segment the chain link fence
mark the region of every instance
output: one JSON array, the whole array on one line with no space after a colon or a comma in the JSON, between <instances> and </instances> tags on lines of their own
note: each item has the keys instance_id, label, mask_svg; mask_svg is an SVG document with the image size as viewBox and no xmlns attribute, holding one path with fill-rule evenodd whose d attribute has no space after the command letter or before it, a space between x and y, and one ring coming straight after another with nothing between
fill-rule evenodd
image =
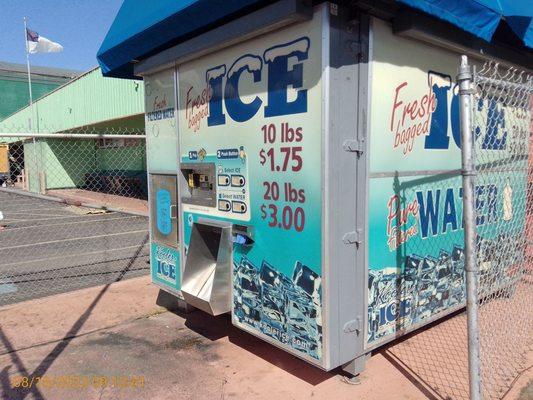
<instances>
[{"instance_id":1,"label":"chain link fence","mask_svg":"<svg viewBox=\"0 0 533 400\"><path fill-rule=\"evenodd\" d=\"M533 303L532 248L533 230L533 164L531 140L532 132L533 76L512 68L501 68L497 63L486 63L474 73L471 92L464 95L470 96L471 125L467 128L473 138L471 148L473 171L471 184L473 188L472 215L465 214L465 232L473 228L473 259L477 281L477 326L475 320L469 328L474 338L479 337L479 344L470 340L469 353L475 357L470 362L471 398L498 399L503 398L519 375L531 366L533 346L533 313L530 308ZM478 393L472 393L472 380L476 381ZM462 123L469 123L468 119L462 118Z\"/></svg>"},{"instance_id":2,"label":"chain link fence","mask_svg":"<svg viewBox=\"0 0 533 400\"><path fill-rule=\"evenodd\" d=\"M2 305L147 274L149 270L148 219L146 167L146 151L144 131L138 129L114 128L93 130L88 129L65 133L45 133L33 134L3 127L0 139L0 305Z\"/></svg>"}]
</instances>

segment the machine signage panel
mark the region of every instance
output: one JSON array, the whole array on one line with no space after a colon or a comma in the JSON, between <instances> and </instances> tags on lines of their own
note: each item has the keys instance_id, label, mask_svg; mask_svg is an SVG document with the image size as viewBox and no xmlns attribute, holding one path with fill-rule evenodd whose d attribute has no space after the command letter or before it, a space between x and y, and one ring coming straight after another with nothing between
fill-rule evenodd
<instances>
[{"instance_id":1,"label":"machine signage panel","mask_svg":"<svg viewBox=\"0 0 533 400\"><path fill-rule=\"evenodd\" d=\"M147 163L152 171L168 171L177 169L176 151L177 145L177 135L175 88L175 82L174 69L169 69L144 77L145 93L145 120Z\"/></svg>"},{"instance_id":2,"label":"machine signage panel","mask_svg":"<svg viewBox=\"0 0 533 400\"><path fill-rule=\"evenodd\" d=\"M179 253L176 249L151 242L151 273L153 282L159 283L176 291L178 291L180 287L180 280Z\"/></svg>"},{"instance_id":3,"label":"machine signage panel","mask_svg":"<svg viewBox=\"0 0 533 400\"><path fill-rule=\"evenodd\" d=\"M229 221L241 233L234 234L232 283L232 320L237 326L275 342L305 358L319 362L322 357L322 171L321 164L322 96L321 77L322 71L321 16L316 14L312 21L291 26L178 66L179 92L178 106L180 162L186 190L183 200L184 248L189 247L192 225L206 219Z\"/></svg>"},{"instance_id":4,"label":"machine signage panel","mask_svg":"<svg viewBox=\"0 0 533 400\"><path fill-rule=\"evenodd\" d=\"M177 209L177 180L175 175L149 174L150 184L150 213L151 262L152 280L164 289L170 288L173 293L180 289L180 271L178 235L178 227L176 211Z\"/></svg>"},{"instance_id":5,"label":"machine signage panel","mask_svg":"<svg viewBox=\"0 0 533 400\"><path fill-rule=\"evenodd\" d=\"M370 140L369 245L368 318L367 339L369 344L379 343L416 324L422 323L441 313L463 305L465 300L463 242L461 160L459 122L459 100L455 78L460 55L393 35L390 27L383 21L373 20L373 44ZM518 187L515 170L528 170L522 166L516 165L504 171L494 172L494 184L489 179L475 187L477 222L480 233L478 261L486 267L481 274L487 274L498 264L491 247L495 240L503 240L495 235L495 224L507 224L505 231L512 235L522 235L526 198L512 193L525 193L524 187ZM476 133L476 150L478 157L487 151L491 159L509 160L515 158L527 164L527 154L517 154L524 150L514 145L513 137L518 137L512 126L505 126L505 115L517 111L480 101L477 105L480 117L500 121L495 125L480 126ZM506 257L519 258L520 254L507 254Z\"/></svg>"}]
</instances>

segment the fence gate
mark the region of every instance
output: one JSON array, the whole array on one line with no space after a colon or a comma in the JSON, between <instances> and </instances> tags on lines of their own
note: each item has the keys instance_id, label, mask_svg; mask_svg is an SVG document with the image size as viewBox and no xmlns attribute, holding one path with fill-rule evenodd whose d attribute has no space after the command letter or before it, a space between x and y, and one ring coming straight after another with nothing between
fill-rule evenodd
<instances>
[{"instance_id":1,"label":"fence gate","mask_svg":"<svg viewBox=\"0 0 533 400\"><path fill-rule=\"evenodd\" d=\"M533 76L513 68L504 68L490 61L473 72L464 56L458 79L460 84L462 137L465 240L465 253L469 304L469 346L470 398L500 399L504 397L514 382L531 364L533 348L533 267L533 163L532 132Z\"/></svg>"},{"instance_id":2,"label":"fence gate","mask_svg":"<svg viewBox=\"0 0 533 400\"><path fill-rule=\"evenodd\" d=\"M35 134L29 133L0 133L0 306L20 301L111 282L148 273L149 263L145 135L143 131L105 132L88 132Z\"/></svg>"}]
</instances>

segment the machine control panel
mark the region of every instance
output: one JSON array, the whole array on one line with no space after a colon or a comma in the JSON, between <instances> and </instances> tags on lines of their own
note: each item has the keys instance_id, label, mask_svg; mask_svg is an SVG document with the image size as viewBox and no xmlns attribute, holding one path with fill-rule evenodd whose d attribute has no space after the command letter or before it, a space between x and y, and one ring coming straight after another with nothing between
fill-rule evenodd
<instances>
[{"instance_id":1,"label":"machine control panel","mask_svg":"<svg viewBox=\"0 0 533 400\"><path fill-rule=\"evenodd\" d=\"M229 149L217 149L213 152L189 150L183 158L180 166L183 178L183 185L187 189L182 201L185 206L184 211L195 212L218 217L246 221L250 219L250 194L248 176L248 162L244 146L239 148ZM202 158L198 155L202 153Z\"/></svg>"}]
</instances>

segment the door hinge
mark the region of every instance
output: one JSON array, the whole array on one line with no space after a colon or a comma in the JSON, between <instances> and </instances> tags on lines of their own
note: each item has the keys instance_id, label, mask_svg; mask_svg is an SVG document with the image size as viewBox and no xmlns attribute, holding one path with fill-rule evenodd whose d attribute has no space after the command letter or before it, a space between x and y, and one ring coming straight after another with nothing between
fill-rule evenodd
<instances>
[{"instance_id":1,"label":"door hinge","mask_svg":"<svg viewBox=\"0 0 533 400\"><path fill-rule=\"evenodd\" d=\"M363 153L364 145L364 141L360 140L345 140L343 144L343 149L348 152L354 152L360 155Z\"/></svg>"},{"instance_id":2,"label":"door hinge","mask_svg":"<svg viewBox=\"0 0 533 400\"><path fill-rule=\"evenodd\" d=\"M358 247L362 242L362 230L360 229L355 230L357 231L348 232L344 234L343 238L343 242L346 244L356 244Z\"/></svg>"},{"instance_id":3,"label":"door hinge","mask_svg":"<svg viewBox=\"0 0 533 400\"><path fill-rule=\"evenodd\" d=\"M361 333L362 329L362 318L361 316L357 316L354 320L349 321L344 324L343 331L346 333L354 333L354 332L358 335Z\"/></svg>"},{"instance_id":4,"label":"door hinge","mask_svg":"<svg viewBox=\"0 0 533 400\"><path fill-rule=\"evenodd\" d=\"M356 58L360 58L362 54L362 46L361 42L353 40L348 40L346 44L347 46L348 51L354 54L355 54Z\"/></svg>"}]
</instances>

